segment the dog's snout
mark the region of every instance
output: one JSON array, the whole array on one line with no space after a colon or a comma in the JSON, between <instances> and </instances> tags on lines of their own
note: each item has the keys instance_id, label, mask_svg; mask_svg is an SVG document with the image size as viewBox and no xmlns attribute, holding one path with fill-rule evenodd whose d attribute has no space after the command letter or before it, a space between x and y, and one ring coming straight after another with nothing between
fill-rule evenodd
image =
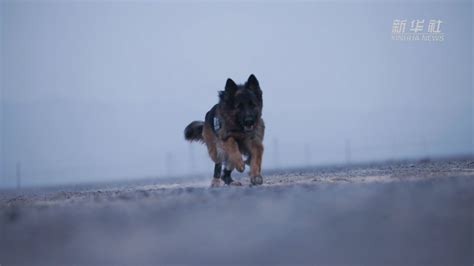
<instances>
[{"instance_id":1,"label":"dog's snout","mask_svg":"<svg viewBox=\"0 0 474 266\"><path fill-rule=\"evenodd\" d=\"M253 125L255 121L254 120L252 117L246 117L244 120L244 124L245 126L249 126Z\"/></svg>"}]
</instances>

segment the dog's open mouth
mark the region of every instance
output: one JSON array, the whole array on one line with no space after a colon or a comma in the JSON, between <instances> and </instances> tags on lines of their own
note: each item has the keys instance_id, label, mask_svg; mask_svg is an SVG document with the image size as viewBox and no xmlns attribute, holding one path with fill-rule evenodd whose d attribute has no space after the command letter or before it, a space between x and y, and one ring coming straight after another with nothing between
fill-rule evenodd
<instances>
[{"instance_id":1,"label":"dog's open mouth","mask_svg":"<svg viewBox=\"0 0 474 266\"><path fill-rule=\"evenodd\" d=\"M249 132L254 130L254 125L250 125L248 126L244 126L244 128L245 132Z\"/></svg>"}]
</instances>

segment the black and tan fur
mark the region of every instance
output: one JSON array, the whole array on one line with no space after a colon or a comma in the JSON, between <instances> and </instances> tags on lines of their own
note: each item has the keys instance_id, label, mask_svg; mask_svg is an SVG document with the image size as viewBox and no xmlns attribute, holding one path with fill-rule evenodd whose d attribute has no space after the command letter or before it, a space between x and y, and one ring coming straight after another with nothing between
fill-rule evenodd
<instances>
[{"instance_id":1,"label":"black and tan fur","mask_svg":"<svg viewBox=\"0 0 474 266\"><path fill-rule=\"evenodd\" d=\"M263 106L262 93L259 83L253 73L243 85L238 85L231 79L227 80L224 90L219 92L219 103L212 107L210 111L206 114L205 121L195 121L191 123L186 127L184 132L186 141L200 141L206 144L209 154L215 165L212 186L219 186L221 178L227 185L241 185L240 182L234 181L231 177L231 172L236 168L239 172L243 172L247 163L250 167L249 173L251 184L255 185L259 185L263 183L261 172L262 157L264 148L262 143L264 135L265 126L262 117L261 119ZM243 156L248 157L244 162Z\"/></svg>"}]
</instances>

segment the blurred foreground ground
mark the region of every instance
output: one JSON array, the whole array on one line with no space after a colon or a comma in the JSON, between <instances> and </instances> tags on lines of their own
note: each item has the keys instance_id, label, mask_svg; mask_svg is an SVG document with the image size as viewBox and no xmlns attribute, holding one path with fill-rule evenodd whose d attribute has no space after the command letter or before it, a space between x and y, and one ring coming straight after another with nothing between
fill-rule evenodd
<instances>
[{"instance_id":1,"label":"blurred foreground ground","mask_svg":"<svg viewBox=\"0 0 474 266\"><path fill-rule=\"evenodd\" d=\"M20 191L0 191L0 265L62 265L66 264L103 265L201 264L252 264L393 265L474 265L474 158L461 160L406 162L310 169L296 169L266 173L264 186L248 187L248 178L242 178L243 187L225 187L209 189L210 178L190 178L153 180L124 184L104 184L76 187L39 188Z\"/></svg>"}]
</instances>

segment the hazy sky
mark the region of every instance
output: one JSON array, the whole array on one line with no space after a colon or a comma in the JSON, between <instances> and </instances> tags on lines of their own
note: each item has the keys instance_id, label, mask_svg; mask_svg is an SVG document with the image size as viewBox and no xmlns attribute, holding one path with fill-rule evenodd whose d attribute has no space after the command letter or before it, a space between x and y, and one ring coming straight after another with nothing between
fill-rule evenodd
<instances>
[{"instance_id":1,"label":"hazy sky","mask_svg":"<svg viewBox=\"0 0 474 266\"><path fill-rule=\"evenodd\" d=\"M2 150L0 187L14 184L16 163L20 163L24 184L45 184L189 174L212 174L212 165L203 146L184 142L183 129L191 120L203 120L205 113L217 100L217 91L222 89L228 76L242 83L253 72L259 80L264 94L264 117L267 127L263 168L329 164L345 162L348 148L353 162L415 157L459 155L473 153L472 35L472 1L366 2L362 1L326 2L178 2L146 2L80 1L72 2L50 1L4 1L1 5L1 115ZM407 32L412 19L424 19L426 28L430 19L442 19L441 29L445 37L444 42L396 41L391 39L393 19L408 19Z\"/></svg>"}]
</instances>

